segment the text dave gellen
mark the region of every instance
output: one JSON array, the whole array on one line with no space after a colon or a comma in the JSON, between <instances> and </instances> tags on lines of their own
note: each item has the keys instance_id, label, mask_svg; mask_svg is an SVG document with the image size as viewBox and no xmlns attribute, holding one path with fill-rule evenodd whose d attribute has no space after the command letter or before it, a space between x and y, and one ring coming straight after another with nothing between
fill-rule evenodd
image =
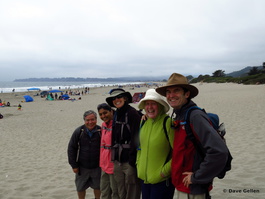
<instances>
[{"instance_id":1,"label":"text dave gellen","mask_svg":"<svg viewBox=\"0 0 265 199\"><path fill-rule=\"evenodd\" d=\"M224 189L223 192L226 193L260 193L260 190L258 189Z\"/></svg>"}]
</instances>

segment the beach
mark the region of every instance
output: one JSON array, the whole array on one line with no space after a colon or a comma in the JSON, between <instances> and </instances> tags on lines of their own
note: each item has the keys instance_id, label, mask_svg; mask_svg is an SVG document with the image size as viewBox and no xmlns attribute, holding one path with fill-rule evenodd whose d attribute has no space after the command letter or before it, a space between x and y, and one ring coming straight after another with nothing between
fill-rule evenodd
<instances>
[{"instance_id":1,"label":"beach","mask_svg":"<svg viewBox=\"0 0 265 199\"><path fill-rule=\"evenodd\" d=\"M38 96L34 96L34 92L0 93L0 99L10 103L11 107L1 107L0 112L4 117L0 122L0 169L0 199L31 199L35 198L50 199L70 199L77 198L74 181L74 175L67 159L67 148L69 140L74 130L83 123L83 113L87 110L91 109L95 111L98 104L103 103L112 87L102 87L98 88L91 88L89 94L80 96L71 96L74 100L60 100L48 101ZM225 123L227 133L225 137L228 146L234 158L232 162L232 170L228 172L224 179L215 179L211 194L213 198L231 199L254 198L265 198L265 174L264 170L265 160L265 140L264 136L265 122L265 100L265 85L246 85L227 83L220 84L212 83L194 84L199 90L199 94L193 101L199 106L206 109L206 111L216 113L220 116L220 121ZM132 95L136 92L144 92L149 88L145 87L133 88L125 87ZM22 102L24 94L33 96L33 102ZM87 189L87 199L93 198L93 190ZM20 102L22 106L20 111L17 106ZM102 122L98 116L98 123L100 126ZM130 104L138 109L136 103Z\"/></svg>"}]
</instances>

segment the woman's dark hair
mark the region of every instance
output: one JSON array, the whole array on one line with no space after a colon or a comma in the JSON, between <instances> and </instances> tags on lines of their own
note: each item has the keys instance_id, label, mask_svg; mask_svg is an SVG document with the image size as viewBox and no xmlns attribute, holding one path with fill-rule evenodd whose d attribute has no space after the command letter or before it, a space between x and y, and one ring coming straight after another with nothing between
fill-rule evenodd
<instances>
[{"instance_id":1,"label":"woman's dark hair","mask_svg":"<svg viewBox=\"0 0 265 199\"><path fill-rule=\"evenodd\" d=\"M100 109L104 109L110 111L112 110L111 106L110 106L106 103L102 103L101 105L100 103L97 107L98 112Z\"/></svg>"}]
</instances>

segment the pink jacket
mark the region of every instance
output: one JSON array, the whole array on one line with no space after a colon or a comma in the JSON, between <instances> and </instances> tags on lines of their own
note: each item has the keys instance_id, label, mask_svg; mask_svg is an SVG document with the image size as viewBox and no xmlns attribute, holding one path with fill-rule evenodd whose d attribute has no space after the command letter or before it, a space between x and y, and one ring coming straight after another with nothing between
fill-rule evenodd
<instances>
[{"instance_id":1,"label":"pink jacket","mask_svg":"<svg viewBox=\"0 0 265 199\"><path fill-rule=\"evenodd\" d=\"M114 164L111 160L111 149L112 131L112 119L107 125L104 121L102 124L101 133L101 138L100 161L100 166L103 171L109 174L113 174L114 170Z\"/></svg>"}]
</instances>

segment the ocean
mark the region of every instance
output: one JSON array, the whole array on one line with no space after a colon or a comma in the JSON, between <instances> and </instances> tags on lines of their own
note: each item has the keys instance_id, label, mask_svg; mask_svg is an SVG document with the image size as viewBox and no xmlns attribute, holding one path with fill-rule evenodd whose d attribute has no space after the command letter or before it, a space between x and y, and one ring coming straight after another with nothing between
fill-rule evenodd
<instances>
[{"instance_id":1,"label":"ocean","mask_svg":"<svg viewBox=\"0 0 265 199\"><path fill-rule=\"evenodd\" d=\"M131 84L135 85L136 84L141 84L144 82L1 82L0 80L0 93L10 93L14 91L15 92L24 92L28 90L26 89L33 88L38 88L42 91L54 89L73 89L89 87L89 88L94 87L116 86L121 86Z\"/></svg>"}]
</instances>

